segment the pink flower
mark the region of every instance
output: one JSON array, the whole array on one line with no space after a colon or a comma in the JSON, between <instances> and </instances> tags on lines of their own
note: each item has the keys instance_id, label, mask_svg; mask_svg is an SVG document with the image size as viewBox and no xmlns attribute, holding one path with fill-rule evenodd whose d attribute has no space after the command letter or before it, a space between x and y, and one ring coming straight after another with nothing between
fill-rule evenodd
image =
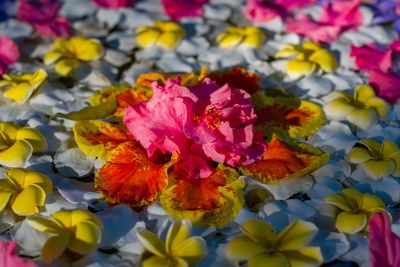
<instances>
[{"instance_id":1,"label":"pink flower","mask_svg":"<svg viewBox=\"0 0 400 267\"><path fill-rule=\"evenodd\" d=\"M371 258L371 267L396 267L400 266L400 256L398 253L400 250L400 237L396 236L391 230L391 226L389 217L386 212L381 212L377 213L374 213L371 218L369 224L369 243Z\"/></svg>"},{"instance_id":2,"label":"pink flower","mask_svg":"<svg viewBox=\"0 0 400 267\"><path fill-rule=\"evenodd\" d=\"M302 14L286 23L286 30L289 32L293 32L307 37L316 42L325 42L329 43L335 40L339 34L347 30L357 28L362 24L363 20L362 14L359 10L360 0L340 0L327 3L323 5L322 13L318 21L313 20L310 16Z\"/></svg>"},{"instance_id":3,"label":"pink flower","mask_svg":"<svg viewBox=\"0 0 400 267\"><path fill-rule=\"evenodd\" d=\"M259 0L248 0L247 3L245 13L246 17L254 21L258 22L262 22L267 21L277 16L282 17L286 17L287 13L297 8L300 8L306 6L315 2L315 0L269 0L265 1Z\"/></svg>"},{"instance_id":4,"label":"pink flower","mask_svg":"<svg viewBox=\"0 0 400 267\"><path fill-rule=\"evenodd\" d=\"M400 76L392 72L383 72L379 70L372 70L369 79L369 83L376 89L378 96L382 97L387 101L392 104L397 102L400 97Z\"/></svg>"},{"instance_id":5,"label":"pink flower","mask_svg":"<svg viewBox=\"0 0 400 267\"><path fill-rule=\"evenodd\" d=\"M72 29L69 21L64 17L58 16L58 12L62 5L61 1L57 0L19 0L17 15L18 19L26 22L32 25L38 33L40 37L44 38L48 38L69 37L72 33Z\"/></svg>"},{"instance_id":6,"label":"pink flower","mask_svg":"<svg viewBox=\"0 0 400 267\"><path fill-rule=\"evenodd\" d=\"M8 66L18 61L19 57L19 50L17 45L10 38L6 36L2 36L1 38L0 36L0 75L4 74L6 71Z\"/></svg>"},{"instance_id":7,"label":"pink flower","mask_svg":"<svg viewBox=\"0 0 400 267\"><path fill-rule=\"evenodd\" d=\"M104 8L115 9L128 7L132 7L134 3L134 0L93 0L94 3L98 6Z\"/></svg>"},{"instance_id":8,"label":"pink flower","mask_svg":"<svg viewBox=\"0 0 400 267\"><path fill-rule=\"evenodd\" d=\"M180 80L169 79L163 87L156 82L152 84L153 94L151 100L127 108L125 114L124 121L132 135L138 140L147 151L149 157L153 156L156 152L169 153L177 152L180 156L180 160L175 167L179 172L192 177L206 177L211 174L210 162L213 161L234 166L241 164L249 164L261 158L264 148L263 134L256 132L253 124L256 119L250 96L247 92L225 85L220 87L210 79L205 79L200 85L189 88L180 85Z\"/></svg>"},{"instance_id":9,"label":"pink flower","mask_svg":"<svg viewBox=\"0 0 400 267\"><path fill-rule=\"evenodd\" d=\"M202 8L204 4L208 3L208 0L190 0L192 1L184 0L161 0L162 3L164 7L165 11L171 19L176 20L185 17L201 16L203 14L203 10Z\"/></svg>"},{"instance_id":10,"label":"pink flower","mask_svg":"<svg viewBox=\"0 0 400 267\"><path fill-rule=\"evenodd\" d=\"M0 241L0 266L9 267L37 267L37 265L31 261L21 258L16 255L16 243L17 242L13 241L8 242Z\"/></svg>"}]
</instances>

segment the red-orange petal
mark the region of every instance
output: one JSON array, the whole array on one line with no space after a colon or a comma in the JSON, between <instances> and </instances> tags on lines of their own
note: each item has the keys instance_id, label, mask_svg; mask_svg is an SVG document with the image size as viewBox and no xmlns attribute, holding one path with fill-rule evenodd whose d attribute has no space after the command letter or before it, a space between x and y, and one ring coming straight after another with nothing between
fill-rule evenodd
<instances>
[{"instance_id":1,"label":"red-orange petal","mask_svg":"<svg viewBox=\"0 0 400 267\"><path fill-rule=\"evenodd\" d=\"M206 178L198 179L185 178L177 181L177 183L166 190L160 195L160 202L169 215L178 220L186 219L190 219L194 224L204 226L215 226L220 227L228 223L235 217L243 205L244 201L243 192L244 182L235 170L222 166L220 166L212 175Z\"/></svg>"},{"instance_id":2,"label":"red-orange petal","mask_svg":"<svg viewBox=\"0 0 400 267\"><path fill-rule=\"evenodd\" d=\"M141 102L149 100L151 96L151 91L133 89L129 89L117 94L118 107L115 113L116 116L118 116L122 117L124 114L125 108L131 105L134 105Z\"/></svg>"},{"instance_id":3,"label":"red-orange petal","mask_svg":"<svg viewBox=\"0 0 400 267\"><path fill-rule=\"evenodd\" d=\"M166 188L168 184L168 169L176 160L175 156L167 164L157 164L153 162L148 158L145 150L141 147L139 143L133 141L121 144L111 152L108 160L100 169L95 178L96 186L96 190L106 197L107 201L112 204L117 204L121 203L126 204L134 208L140 208L154 202L157 198L158 194Z\"/></svg>"},{"instance_id":4,"label":"red-orange petal","mask_svg":"<svg viewBox=\"0 0 400 267\"><path fill-rule=\"evenodd\" d=\"M241 172L245 175L253 178L265 183L272 183L291 178L300 177L305 175L315 170L325 163L329 159L329 155L307 144L301 143L297 144L293 143L289 143L279 139L274 135L269 143L268 141L262 160L256 162L249 165L240 167Z\"/></svg>"}]
</instances>

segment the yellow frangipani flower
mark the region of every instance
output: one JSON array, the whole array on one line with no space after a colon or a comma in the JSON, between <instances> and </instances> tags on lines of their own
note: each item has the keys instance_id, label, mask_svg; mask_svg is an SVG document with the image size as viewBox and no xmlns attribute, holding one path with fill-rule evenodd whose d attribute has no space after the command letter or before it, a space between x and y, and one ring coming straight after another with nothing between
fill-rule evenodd
<instances>
[{"instance_id":1,"label":"yellow frangipani flower","mask_svg":"<svg viewBox=\"0 0 400 267\"><path fill-rule=\"evenodd\" d=\"M44 174L19 168L9 170L5 173L6 179L0 179L0 212L9 206L10 209L16 214L20 216L28 216L39 212L39 208L44 206L46 197L46 193L51 193L53 188L51 179Z\"/></svg>"},{"instance_id":2,"label":"yellow frangipani flower","mask_svg":"<svg viewBox=\"0 0 400 267\"><path fill-rule=\"evenodd\" d=\"M100 42L96 39L91 39L78 36L68 38L60 38L55 40L53 44L53 49L47 53L44 57L44 65L50 65L55 64L55 69L58 74L62 76L66 76L82 62L85 61L93 61L99 59L103 54L103 48Z\"/></svg>"},{"instance_id":3,"label":"yellow frangipani flower","mask_svg":"<svg viewBox=\"0 0 400 267\"><path fill-rule=\"evenodd\" d=\"M0 122L0 165L8 167L23 167L28 159L31 157L32 153L41 152L47 148L47 143L45 138L38 130L31 128L25 127L21 127L13 123L7 122Z\"/></svg>"},{"instance_id":4,"label":"yellow frangipani flower","mask_svg":"<svg viewBox=\"0 0 400 267\"><path fill-rule=\"evenodd\" d=\"M388 140L384 140L381 144L371 139L363 139L357 143L353 149L348 153L347 158L351 163L360 164L361 167L368 176L374 179L381 179L385 178L390 175L397 177L400 177L400 149L397 144Z\"/></svg>"},{"instance_id":5,"label":"yellow frangipani flower","mask_svg":"<svg viewBox=\"0 0 400 267\"><path fill-rule=\"evenodd\" d=\"M336 227L339 232L350 234L354 234L365 230L368 225L370 217L373 212L385 211L385 204L381 199L373 195L366 193L364 194L352 188L347 188L336 194L332 194L325 197L324 201L336 207L337 208L336 223Z\"/></svg>"},{"instance_id":6,"label":"yellow frangipani flower","mask_svg":"<svg viewBox=\"0 0 400 267\"><path fill-rule=\"evenodd\" d=\"M156 20L154 22L154 26L141 26L137 28L136 33L136 40L140 46L146 48L155 45L168 49L172 49L178 45L186 34L185 29L179 24L175 22L171 21L166 21Z\"/></svg>"},{"instance_id":7,"label":"yellow frangipani flower","mask_svg":"<svg viewBox=\"0 0 400 267\"><path fill-rule=\"evenodd\" d=\"M226 31L221 33L217 36L217 40L221 48L230 48L234 47L245 46L249 47L256 48L260 47L264 42L266 38L265 33L260 29L254 26L244 27L229 26L224 30Z\"/></svg>"},{"instance_id":8,"label":"yellow frangipani flower","mask_svg":"<svg viewBox=\"0 0 400 267\"><path fill-rule=\"evenodd\" d=\"M240 262L247 261L249 267L270 266L278 267L297 266L308 267L319 266L324 261L319 247L308 247L309 243L318 231L317 227L312 223L300 220L295 221L289 225L279 233L269 224L261 220L252 219L247 221L241 226L241 230L245 235L238 236L229 242L226 249L226 255L229 260L235 262Z\"/></svg>"},{"instance_id":9,"label":"yellow frangipani flower","mask_svg":"<svg viewBox=\"0 0 400 267\"><path fill-rule=\"evenodd\" d=\"M334 91L327 96L328 102L324 107L324 110L327 115L333 118L341 119L345 119L355 125L360 129L365 130L371 127L377 121L379 117L384 117L390 112L390 105L382 99L377 97L372 87L365 84L363 84L356 87L354 91L354 96L341 91Z\"/></svg>"},{"instance_id":10,"label":"yellow frangipani flower","mask_svg":"<svg viewBox=\"0 0 400 267\"><path fill-rule=\"evenodd\" d=\"M51 235L45 243L42 249L42 256L45 262L50 262L61 255L66 250L82 255L88 254L96 250L100 240L102 224L95 215L87 211L81 210L62 210L56 212L51 215L51 218L46 218L38 216L30 217L26 219L29 225L36 230L40 232L47 233Z\"/></svg>"},{"instance_id":11,"label":"yellow frangipani flower","mask_svg":"<svg viewBox=\"0 0 400 267\"><path fill-rule=\"evenodd\" d=\"M320 69L325 72L333 72L337 66L337 62L335 56L328 50L323 48L317 44L309 41L307 41L300 45L287 44L274 56L277 58L288 58L289 60L286 66L287 73L289 77L295 79L299 78L304 75L308 75Z\"/></svg>"},{"instance_id":12,"label":"yellow frangipani flower","mask_svg":"<svg viewBox=\"0 0 400 267\"><path fill-rule=\"evenodd\" d=\"M203 238L195 236L196 237L190 237L191 231L191 225L190 221L185 220L183 221L179 221L170 226L165 241L161 240L158 236L151 232L146 230L137 231L137 236L139 241L145 249L149 252L150 256L142 258L142 267L185 267L194 264L207 255L207 247Z\"/></svg>"},{"instance_id":13,"label":"yellow frangipani flower","mask_svg":"<svg viewBox=\"0 0 400 267\"><path fill-rule=\"evenodd\" d=\"M6 91L2 94L6 97L17 102L21 103L25 103L39 87L43 83L47 77L47 73L44 69L40 69L33 73L27 73L19 75L13 74L7 74L3 75L0 81L0 87L5 87Z\"/></svg>"}]
</instances>

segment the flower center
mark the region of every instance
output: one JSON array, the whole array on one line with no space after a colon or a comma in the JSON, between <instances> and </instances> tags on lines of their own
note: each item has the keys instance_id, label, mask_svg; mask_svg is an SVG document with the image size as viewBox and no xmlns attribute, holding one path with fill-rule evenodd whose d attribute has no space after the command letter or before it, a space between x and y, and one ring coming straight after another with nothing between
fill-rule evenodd
<instances>
[{"instance_id":1,"label":"flower center","mask_svg":"<svg viewBox=\"0 0 400 267\"><path fill-rule=\"evenodd\" d=\"M202 116L198 115L194 115L193 119L194 121L197 125L202 123L206 125L207 128L212 129L216 129L220 127L221 123L221 115L219 110L213 107L207 107L205 111Z\"/></svg>"},{"instance_id":2,"label":"flower center","mask_svg":"<svg viewBox=\"0 0 400 267\"><path fill-rule=\"evenodd\" d=\"M4 150L8 148L13 145L13 143L4 132L0 131L0 151Z\"/></svg>"}]
</instances>

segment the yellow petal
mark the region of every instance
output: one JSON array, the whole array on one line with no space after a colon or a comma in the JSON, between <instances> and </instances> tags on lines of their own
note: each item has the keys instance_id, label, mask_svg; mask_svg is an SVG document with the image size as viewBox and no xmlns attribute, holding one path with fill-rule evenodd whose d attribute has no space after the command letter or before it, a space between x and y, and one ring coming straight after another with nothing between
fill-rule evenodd
<instances>
[{"instance_id":1,"label":"yellow petal","mask_svg":"<svg viewBox=\"0 0 400 267\"><path fill-rule=\"evenodd\" d=\"M372 212L377 210L375 209L385 209L386 205L385 204L380 198L370 194L366 193L365 195L364 193L361 209L367 211Z\"/></svg>"},{"instance_id":2,"label":"yellow petal","mask_svg":"<svg viewBox=\"0 0 400 267\"><path fill-rule=\"evenodd\" d=\"M74 37L70 38L68 45L70 46L72 51L74 52L74 56L78 59L84 61L92 61L100 58L103 54L103 48L99 40L95 39L91 39L77 36L78 37Z\"/></svg>"},{"instance_id":3,"label":"yellow petal","mask_svg":"<svg viewBox=\"0 0 400 267\"><path fill-rule=\"evenodd\" d=\"M166 252L164 246L164 242L160 240L158 236L151 232L146 230L142 230L137 232L137 237L142 246L147 250L153 254L158 256L162 256L166 254Z\"/></svg>"},{"instance_id":4,"label":"yellow petal","mask_svg":"<svg viewBox=\"0 0 400 267\"><path fill-rule=\"evenodd\" d=\"M34 73L33 74L31 78L30 83L36 88L38 88L43 82L47 77L48 75L46 71L44 69L40 68Z\"/></svg>"},{"instance_id":5,"label":"yellow petal","mask_svg":"<svg viewBox=\"0 0 400 267\"><path fill-rule=\"evenodd\" d=\"M327 115L334 118L342 118L346 116L351 112L354 110L354 106L349 103L346 99L342 98L337 98L329 102L324 106L324 110Z\"/></svg>"},{"instance_id":6,"label":"yellow petal","mask_svg":"<svg viewBox=\"0 0 400 267\"><path fill-rule=\"evenodd\" d=\"M63 233L65 230L62 226L55 221L45 218L37 216L32 216L34 217L27 217L26 221L32 228L40 232L47 233Z\"/></svg>"},{"instance_id":7,"label":"yellow petal","mask_svg":"<svg viewBox=\"0 0 400 267\"><path fill-rule=\"evenodd\" d=\"M157 44L168 49L172 49L173 48L180 42L182 37L180 33L175 31L170 31L172 32L166 32L161 34L158 39L157 42Z\"/></svg>"},{"instance_id":8,"label":"yellow petal","mask_svg":"<svg viewBox=\"0 0 400 267\"><path fill-rule=\"evenodd\" d=\"M30 97L34 91L34 87L30 84L26 82L27 83L21 83L11 87L3 93L4 96L10 99L19 103L25 103Z\"/></svg>"},{"instance_id":9,"label":"yellow petal","mask_svg":"<svg viewBox=\"0 0 400 267\"><path fill-rule=\"evenodd\" d=\"M357 142L363 145L370 151L371 155L375 156L379 155L379 154L381 150L381 144L372 139L364 139Z\"/></svg>"},{"instance_id":10,"label":"yellow petal","mask_svg":"<svg viewBox=\"0 0 400 267\"><path fill-rule=\"evenodd\" d=\"M381 160L370 160L366 162L362 163L362 165L363 169L368 176L374 179L381 179L385 178L390 175L396 170L396 166L395 162L391 159L383 159Z\"/></svg>"},{"instance_id":11,"label":"yellow petal","mask_svg":"<svg viewBox=\"0 0 400 267\"><path fill-rule=\"evenodd\" d=\"M286 67L288 75L290 78L295 79L302 77L300 76L308 75L312 73L317 69L317 65L315 63L301 60L290 60L287 65Z\"/></svg>"},{"instance_id":12,"label":"yellow petal","mask_svg":"<svg viewBox=\"0 0 400 267\"><path fill-rule=\"evenodd\" d=\"M313 62L318 64L318 65L323 71L328 72L333 72L336 68L337 66L337 62L335 57L332 53L325 49L320 49L316 51L307 59Z\"/></svg>"},{"instance_id":13,"label":"yellow petal","mask_svg":"<svg viewBox=\"0 0 400 267\"><path fill-rule=\"evenodd\" d=\"M350 234L354 234L359 232L363 230L367 225L367 216L363 213L362 213L340 212L336 218L336 228L337 228L339 232Z\"/></svg>"},{"instance_id":14,"label":"yellow petal","mask_svg":"<svg viewBox=\"0 0 400 267\"><path fill-rule=\"evenodd\" d=\"M0 188L0 212L6 207L13 193L13 191L7 190L2 189L4 188Z\"/></svg>"},{"instance_id":15,"label":"yellow petal","mask_svg":"<svg viewBox=\"0 0 400 267\"><path fill-rule=\"evenodd\" d=\"M332 92L326 96L327 102L329 102L335 99L342 99L347 100L348 103L350 103L354 101L353 96L345 92L336 90Z\"/></svg>"},{"instance_id":16,"label":"yellow petal","mask_svg":"<svg viewBox=\"0 0 400 267\"><path fill-rule=\"evenodd\" d=\"M360 163L364 162L373 158L373 156L371 155L369 150L363 147L354 147L347 155L347 159L348 157L349 162L357 164Z\"/></svg>"},{"instance_id":17,"label":"yellow petal","mask_svg":"<svg viewBox=\"0 0 400 267\"><path fill-rule=\"evenodd\" d=\"M100 230L98 226L93 223L87 222L81 222L76 225L74 234L72 235L69 243L68 248L73 251L80 254L85 254L96 250L98 243L100 239Z\"/></svg>"},{"instance_id":18,"label":"yellow petal","mask_svg":"<svg viewBox=\"0 0 400 267\"><path fill-rule=\"evenodd\" d=\"M324 199L324 201L341 209L342 210L346 211L350 211L352 210L351 203L348 202L348 201L343 195L339 194L333 194L326 196Z\"/></svg>"},{"instance_id":19,"label":"yellow petal","mask_svg":"<svg viewBox=\"0 0 400 267\"><path fill-rule=\"evenodd\" d=\"M394 153L400 152L400 150L396 143L392 141L388 140L384 140L382 143L380 153L384 158L389 157Z\"/></svg>"},{"instance_id":20,"label":"yellow petal","mask_svg":"<svg viewBox=\"0 0 400 267\"><path fill-rule=\"evenodd\" d=\"M400 177L400 152L397 152L397 153L390 155L390 159L391 159L395 162L396 166L396 168L394 172L393 171L392 176L396 177Z\"/></svg>"},{"instance_id":21,"label":"yellow petal","mask_svg":"<svg viewBox=\"0 0 400 267\"><path fill-rule=\"evenodd\" d=\"M5 122L0 122L0 140L4 138L7 143L15 139L15 136L17 132L20 127L17 125L13 123Z\"/></svg>"},{"instance_id":22,"label":"yellow petal","mask_svg":"<svg viewBox=\"0 0 400 267\"><path fill-rule=\"evenodd\" d=\"M173 224L169 229L166 238L166 251L169 253L176 250L177 248L181 246L184 241L190 237L191 227L191 225L189 221L178 221Z\"/></svg>"},{"instance_id":23,"label":"yellow petal","mask_svg":"<svg viewBox=\"0 0 400 267\"><path fill-rule=\"evenodd\" d=\"M101 228L103 227L101 222L100 221L94 214L90 212L85 210L81 210L77 209L78 210L73 210L71 214L71 225L74 226L75 226L82 222L88 222L97 225L97 227Z\"/></svg>"},{"instance_id":24,"label":"yellow petal","mask_svg":"<svg viewBox=\"0 0 400 267\"><path fill-rule=\"evenodd\" d=\"M62 58L63 55L64 54L59 51L51 51L45 54L43 61L45 65L51 65L55 63L57 61Z\"/></svg>"},{"instance_id":25,"label":"yellow petal","mask_svg":"<svg viewBox=\"0 0 400 267\"><path fill-rule=\"evenodd\" d=\"M171 266L170 263L171 263L170 259L164 256L152 256L142 261L141 267L162 267Z\"/></svg>"},{"instance_id":26,"label":"yellow petal","mask_svg":"<svg viewBox=\"0 0 400 267\"><path fill-rule=\"evenodd\" d=\"M28 159L32 156L33 149L30 143L24 140L20 140L16 142L12 145L12 146L5 150L0 151L0 165L2 165L8 167L23 167Z\"/></svg>"},{"instance_id":27,"label":"yellow petal","mask_svg":"<svg viewBox=\"0 0 400 267\"><path fill-rule=\"evenodd\" d=\"M156 44L157 41L161 34L161 32L157 30L153 29L148 29L148 30L140 32L136 37L136 39L139 45L142 47L146 48Z\"/></svg>"},{"instance_id":28,"label":"yellow petal","mask_svg":"<svg viewBox=\"0 0 400 267\"><path fill-rule=\"evenodd\" d=\"M243 38L243 35L238 34L226 33L221 33L217 38L218 43L219 41L219 46L222 48L227 48L234 47L238 45L242 42Z\"/></svg>"},{"instance_id":29,"label":"yellow petal","mask_svg":"<svg viewBox=\"0 0 400 267\"><path fill-rule=\"evenodd\" d=\"M298 53L296 46L289 44L287 45L286 45L279 51L275 54L275 57L278 58L288 58L294 56Z\"/></svg>"},{"instance_id":30,"label":"yellow petal","mask_svg":"<svg viewBox=\"0 0 400 267\"><path fill-rule=\"evenodd\" d=\"M42 254L43 260L47 263L51 262L52 261L56 258L60 256L65 250L67 246L69 239L68 240L68 235L64 234L66 235L59 235L53 236L48 239L47 240L42 249Z\"/></svg>"},{"instance_id":31,"label":"yellow petal","mask_svg":"<svg viewBox=\"0 0 400 267\"><path fill-rule=\"evenodd\" d=\"M322 49L321 46L316 43L309 41L304 41L302 45L302 47L308 50L317 51Z\"/></svg>"},{"instance_id":32,"label":"yellow petal","mask_svg":"<svg viewBox=\"0 0 400 267\"><path fill-rule=\"evenodd\" d=\"M375 93L373 89L370 85L364 84L363 84L356 87L354 92L354 96L357 101L364 103L368 100L373 97L375 97Z\"/></svg>"},{"instance_id":33,"label":"yellow petal","mask_svg":"<svg viewBox=\"0 0 400 267\"><path fill-rule=\"evenodd\" d=\"M260 244L264 246L272 246L272 245L276 238L277 237L277 233L275 229L269 224L261 220L255 219L254 219L246 221L244 224L241 225L241 230L249 237Z\"/></svg>"},{"instance_id":34,"label":"yellow petal","mask_svg":"<svg viewBox=\"0 0 400 267\"><path fill-rule=\"evenodd\" d=\"M39 186L47 193L51 193L53 189L52 180L47 176L41 173L32 171L29 171L26 173L24 186L29 186L27 185L35 184Z\"/></svg>"},{"instance_id":35,"label":"yellow petal","mask_svg":"<svg viewBox=\"0 0 400 267\"><path fill-rule=\"evenodd\" d=\"M261 46L264 43L265 39L264 34L261 32L255 32L257 33L248 34L244 39L242 42L242 45L245 45L250 47L257 48Z\"/></svg>"},{"instance_id":36,"label":"yellow petal","mask_svg":"<svg viewBox=\"0 0 400 267\"><path fill-rule=\"evenodd\" d=\"M267 254L262 254L253 257L248 260L248 266L251 267L271 266L276 267L291 267L289 259L283 254L281 253L275 253L271 255Z\"/></svg>"},{"instance_id":37,"label":"yellow petal","mask_svg":"<svg viewBox=\"0 0 400 267\"><path fill-rule=\"evenodd\" d=\"M24 140L30 143L33 149L33 153L42 152L47 148L47 142L43 134L37 130L33 128L21 128L17 131L15 139L18 140Z\"/></svg>"},{"instance_id":38,"label":"yellow petal","mask_svg":"<svg viewBox=\"0 0 400 267\"><path fill-rule=\"evenodd\" d=\"M79 61L75 59L62 59L55 64L55 69L58 74L62 76L66 76L72 72L79 64Z\"/></svg>"},{"instance_id":39,"label":"yellow petal","mask_svg":"<svg viewBox=\"0 0 400 267\"><path fill-rule=\"evenodd\" d=\"M366 130L370 128L377 121L378 117L377 111L373 108L358 109L356 108L350 112L347 116L348 121L352 123L358 127L363 130Z\"/></svg>"},{"instance_id":40,"label":"yellow petal","mask_svg":"<svg viewBox=\"0 0 400 267\"><path fill-rule=\"evenodd\" d=\"M11 206L12 210L17 214L21 216L26 216L34 214L39 212L39 207L45 206L44 205L46 197L46 194L42 188L38 185L32 184L27 187L16 196L14 201Z\"/></svg>"},{"instance_id":41,"label":"yellow petal","mask_svg":"<svg viewBox=\"0 0 400 267\"><path fill-rule=\"evenodd\" d=\"M191 237L185 241L174 251L173 255L179 257L185 258L188 262L194 263L198 261L207 255L207 245L203 238L199 237Z\"/></svg>"},{"instance_id":42,"label":"yellow petal","mask_svg":"<svg viewBox=\"0 0 400 267\"><path fill-rule=\"evenodd\" d=\"M369 99L365 102L366 107L374 107L379 115L380 116L382 117L387 116L390 110L390 106L387 102L380 98L376 97L373 97Z\"/></svg>"},{"instance_id":43,"label":"yellow petal","mask_svg":"<svg viewBox=\"0 0 400 267\"><path fill-rule=\"evenodd\" d=\"M268 251L269 248L265 247L258 243L257 243L252 239L246 236L239 236L230 241L227 246L226 251L226 256L229 260L236 261L240 261L247 260L250 258L260 254Z\"/></svg>"},{"instance_id":44,"label":"yellow petal","mask_svg":"<svg viewBox=\"0 0 400 267\"><path fill-rule=\"evenodd\" d=\"M161 30L165 32L169 31L173 31L184 32L184 30L180 24L173 21L168 21L156 20L155 22L154 20L154 25Z\"/></svg>"},{"instance_id":45,"label":"yellow petal","mask_svg":"<svg viewBox=\"0 0 400 267\"><path fill-rule=\"evenodd\" d=\"M278 234L277 241L277 246L279 247L279 251L296 250L300 249L305 246L310 242L317 232L318 228L312 223L301 220L296 220L284 229L283 231Z\"/></svg>"},{"instance_id":46,"label":"yellow petal","mask_svg":"<svg viewBox=\"0 0 400 267\"><path fill-rule=\"evenodd\" d=\"M350 206L352 210L357 210L361 207L363 199L363 193L355 189L351 188L345 188L338 194L340 194L345 197Z\"/></svg>"},{"instance_id":47,"label":"yellow petal","mask_svg":"<svg viewBox=\"0 0 400 267\"><path fill-rule=\"evenodd\" d=\"M323 261L323 257L321 251L319 247L306 247L299 250L289 251L285 252L285 256L289 258L291 267L310 267L319 266L321 265Z\"/></svg>"}]
</instances>

